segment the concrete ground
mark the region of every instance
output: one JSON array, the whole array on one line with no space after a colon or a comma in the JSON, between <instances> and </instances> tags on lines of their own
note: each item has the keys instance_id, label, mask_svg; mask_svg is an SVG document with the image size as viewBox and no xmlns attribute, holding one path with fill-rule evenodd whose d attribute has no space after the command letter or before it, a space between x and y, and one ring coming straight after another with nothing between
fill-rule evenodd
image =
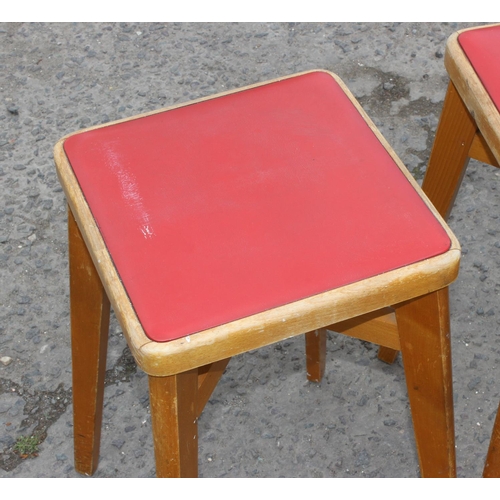
<instances>
[{"instance_id":1,"label":"concrete ground","mask_svg":"<svg viewBox=\"0 0 500 500\"><path fill-rule=\"evenodd\" d=\"M65 199L56 176L51 148L61 136L76 130L240 86L314 68L330 69L343 79L416 178L423 177L447 85L443 56L447 37L468 23L246 23L222 24L0 23L0 370L0 477L78 477L73 467L71 377ZM376 346L330 333L326 374L320 385L306 381L303 337L296 338L233 358L199 421L199 458L200 477L417 477L419 473L401 358L389 366L376 359ZM451 310L458 476L480 477L500 394L500 299L499 172L473 161L469 167L449 223L463 246L460 278L451 286ZM111 325L100 465L95 477L153 477L154 467L147 379L131 359L120 328L114 317ZM33 435L39 440L38 455L23 459L14 450L17 441Z\"/></svg>"}]
</instances>

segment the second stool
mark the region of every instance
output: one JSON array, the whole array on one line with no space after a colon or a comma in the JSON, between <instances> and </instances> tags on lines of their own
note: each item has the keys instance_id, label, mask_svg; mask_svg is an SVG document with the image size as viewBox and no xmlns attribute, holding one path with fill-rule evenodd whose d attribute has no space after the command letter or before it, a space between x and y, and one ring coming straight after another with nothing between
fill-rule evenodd
<instances>
[{"instance_id":1,"label":"second stool","mask_svg":"<svg viewBox=\"0 0 500 500\"><path fill-rule=\"evenodd\" d=\"M496 167L500 167L500 25L492 25L463 30L455 33L448 39L445 56L445 66L450 77L450 81L427 170L422 187L440 213L445 219L449 216L467 166L470 157ZM487 477L500 477L500 411L497 416L483 474Z\"/></svg>"}]
</instances>

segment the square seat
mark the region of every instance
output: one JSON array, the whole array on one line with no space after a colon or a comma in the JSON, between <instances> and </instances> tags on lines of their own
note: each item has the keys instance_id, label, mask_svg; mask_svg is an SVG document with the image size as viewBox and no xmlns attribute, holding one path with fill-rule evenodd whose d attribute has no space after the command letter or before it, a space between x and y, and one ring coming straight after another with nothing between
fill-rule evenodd
<instances>
[{"instance_id":1,"label":"square seat","mask_svg":"<svg viewBox=\"0 0 500 500\"><path fill-rule=\"evenodd\" d=\"M455 471L447 286L457 277L460 251L458 242L419 187L340 79L327 71L309 71L79 132L63 138L55 147L56 167L70 206L69 217L76 469L91 475L97 465L105 349L110 300L138 365L148 374L158 476L197 475L196 421L230 357L297 335L306 334L308 373L318 367L318 375L309 380L320 380L325 367L326 326L339 325L337 330L378 343L392 352L403 352L422 475L453 476ZM358 323L367 321L375 328L360 329Z\"/></svg>"},{"instance_id":2,"label":"square seat","mask_svg":"<svg viewBox=\"0 0 500 500\"><path fill-rule=\"evenodd\" d=\"M451 240L336 81L326 72L315 72L75 135L65 141L64 149L147 337L158 342L173 340L446 253Z\"/></svg>"}]
</instances>

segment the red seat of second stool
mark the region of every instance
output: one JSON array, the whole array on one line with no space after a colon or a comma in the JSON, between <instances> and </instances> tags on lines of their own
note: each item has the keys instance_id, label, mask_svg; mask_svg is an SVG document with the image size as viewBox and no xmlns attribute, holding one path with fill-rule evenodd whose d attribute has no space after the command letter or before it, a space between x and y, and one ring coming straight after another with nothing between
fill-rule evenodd
<instances>
[{"instance_id":1,"label":"red seat of second stool","mask_svg":"<svg viewBox=\"0 0 500 500\"><path fill-rule=\"evenodd\" d=\"M75 135L66 140L63 146L146 334L154 341L172 340L423 260L448 251L451 242L448 236L332 76L319 70L261 86Z\"/></svg>"},{"instance_id":2,"label":"red seat of second stool","mask_svg":"<svg viewBox=\"0 0 500 500\"><path fill-rule=\"evenodd\" d=\"M465 31L458 36L459 43L488 93L500 112L500 25L478 29L474 29Z\"/></svg>"}]
</instances>

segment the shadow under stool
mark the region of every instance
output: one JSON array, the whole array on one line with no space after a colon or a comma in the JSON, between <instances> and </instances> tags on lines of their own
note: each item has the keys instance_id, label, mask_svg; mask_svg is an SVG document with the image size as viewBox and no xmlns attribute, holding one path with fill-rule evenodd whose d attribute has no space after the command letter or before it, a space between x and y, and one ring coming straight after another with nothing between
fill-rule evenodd
<instances>
[{"instance_id":1,"label":"shadow under stool","mask_svg":"<svg viewBox=\"0 0 500 500\"><path fill-rule=\"evenodd\" d=\"M81 131L61 139L55 147L56 168L68 202L75 465L79 472L90 475L96 470L99 453L109 313L112 305L138 366L148 374L156 469L158 477L192 477L198 475L198 443L197 420L231 357L305 333L308 379L320 381L325 367L326 328L375 342L389 352L402 351L421 476L455 477L455 448L448 301L448 286L458 274L460 251L458 241L338 76L325 71L311 71L278 79Z\"/></svg>"},{"instance_id":2,"label":"shadow under stool","mask_svg":"<svg viewBox=\"0 0 500 500\"><path fill-rule=\"evenodd\" d=\"M499 168L500 164L500 25L491 25L458 31L448 39L444 61L450 80L428 167L423 181L422 188L442 216L447 219L451 211L470 157ZM483 474L486 477L500 477L500 417L498 411Z\"/></svg>"}]
</instances>

